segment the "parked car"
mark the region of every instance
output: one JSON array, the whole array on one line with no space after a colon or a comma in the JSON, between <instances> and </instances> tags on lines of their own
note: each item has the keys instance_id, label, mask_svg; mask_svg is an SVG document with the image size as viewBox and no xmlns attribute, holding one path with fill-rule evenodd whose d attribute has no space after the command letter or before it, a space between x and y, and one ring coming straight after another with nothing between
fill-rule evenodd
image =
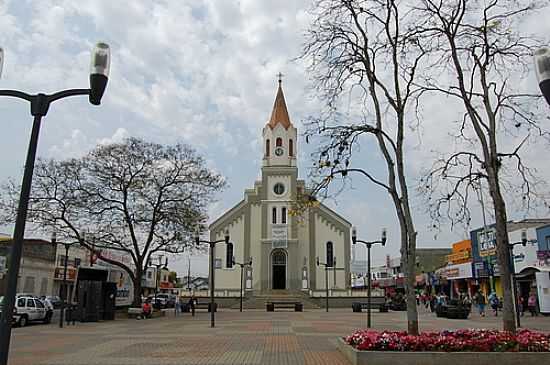
<instances>
[{"instance_id":1,"label":"parked car","mask_svg":"<svg viewBox=\"0 0 550 365\"><path fill-rule=\"evenodd\" d=\"M158 309L167 308L167 295L165 294L158 294L155 296L154 294L148 296L149 301L150 301L155 309Z\"/></svg>"},{"instance_id":2,"label":"parked car","mask_svg":"<svg viewBox=\"0 0 550 365\"><path fill-rule=\"evenodd\" d=\"M44 300L48 301L52 305L54 309L59 309L61 306L61 298L58 296L42 296L41 298L44 302Z\"/></svg>"},{"instance_id":3,"label":"parked car","mask_svg":"<svg viewBox=\"0 0 550 365\"><path fill-rule=\"evenodd\" d=\"M53 315L53 310L47 308L43 301L36 297L21 295L17 295L13 315L13 322L21 327L25 326L32 321L41 321L44 323L49 323ZM4 297L0 297L0 312L3 307Z\"/></svg>"},{"instance_id":4,"label":"parked car","mask_svg":"<svg viewBox=\"0 0 550 365\"><path fill-rule=\"evenodd\" d=\"M467 319L469 315L470 311L470 307L464 304L460 301L455 299L451 299L444 303L438 304L435 309L437 317L442 317L458 319Z\"/></svg>"}]
</instances>

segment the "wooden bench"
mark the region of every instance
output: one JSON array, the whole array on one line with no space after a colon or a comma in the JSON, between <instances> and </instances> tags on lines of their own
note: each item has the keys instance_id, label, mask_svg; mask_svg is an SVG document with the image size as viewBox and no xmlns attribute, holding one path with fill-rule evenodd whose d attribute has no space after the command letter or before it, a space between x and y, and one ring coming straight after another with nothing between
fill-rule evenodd
<instances>
[{"instance_id":1,"label":"wooden bench","mask_svg":"<svg viewBox=\"0 0 550 365\"><path fill-rule=\"evenodd\" d=\"M379 299L375 300L372 300L376 298L372 298L371 301L370 305L370 309L377 309L381 312L388 312L389 308L389 305L385 303L385 299L384 301L380 301ZM362 312L363 309L368 309L369 307L369 303L367 302L353 302L352 304L352 308L353 312Z\"/></svg>"},{"instance_id":2,"label":"wooden bench","mask_svg":"<svg viewBox=\"0 0 550 365\"><path fill-rule=\"evenodd\" d=\"M211 311L210 307L211 303L210 302L204 303L205 302L200 302L195 304L195 310L202 309L207 309L208 313L209 312ZM217 312L217 303L214 303L214 312Z\"/></svg>"},{"instance_id":3,"label":"wooden bench","mask_svg":"<svg viewBox=\"0 0 550 365\"><path fill-rule=\"evenodd\" d=\"M275 308L275 307L282 308L287 308L294 309L294 311L298 312L302 312L303 310L303 304L300 302L277 301L269 301L271 302L266 302L266 311L270 312L274 312Z\"/></svg>"}]
</instances>

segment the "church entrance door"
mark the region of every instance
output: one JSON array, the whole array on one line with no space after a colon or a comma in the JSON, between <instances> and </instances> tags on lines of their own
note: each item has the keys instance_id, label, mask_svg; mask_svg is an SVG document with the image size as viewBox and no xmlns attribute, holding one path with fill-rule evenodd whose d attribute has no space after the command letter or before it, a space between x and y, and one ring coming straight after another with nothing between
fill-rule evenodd
<instances>
[{"instance_id":1,"label":"church entrance door","mask_svg":"<svg viewBox=\"0 0 550 365\"><path fill-rule=\"evenodd\" d=\"M272 289L279 290L286 289L286 253L282 250L278 250L273 252L272 257Z\"/></svg>"}]
</instances>

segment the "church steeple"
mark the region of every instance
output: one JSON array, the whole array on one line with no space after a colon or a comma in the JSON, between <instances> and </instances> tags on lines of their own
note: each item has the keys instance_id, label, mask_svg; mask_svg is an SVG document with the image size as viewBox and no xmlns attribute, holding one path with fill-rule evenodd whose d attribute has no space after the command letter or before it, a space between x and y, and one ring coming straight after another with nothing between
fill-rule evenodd
<instances>
[{"instance_id":1,"label":"church steeple","mask_svg":"<svg viewBox=\"0 0 550 365\"><path fill-rule=\"evenodd\" d=\"M279 122L286 130L292 125L288 112L282 88L282 79L281 79L283 75L279 72L278 77L279 77L278 82L279 85L272 112L271 117L268 124L271 129L275 128Z\"/></svg>"},{"instance_id":2,"label":"church steeple","mask_svg":"<svg viewBox=\"0 0 550 365\"><path fill-rule=\"evenodd\" d=\"M263 166L268 166L279 167L283 166L288 167L296 167L297 131L290 120L282 88L281 72L278 77L278 89L270 119L263 129L264 151Z\"/></svg>"}]
</instances>

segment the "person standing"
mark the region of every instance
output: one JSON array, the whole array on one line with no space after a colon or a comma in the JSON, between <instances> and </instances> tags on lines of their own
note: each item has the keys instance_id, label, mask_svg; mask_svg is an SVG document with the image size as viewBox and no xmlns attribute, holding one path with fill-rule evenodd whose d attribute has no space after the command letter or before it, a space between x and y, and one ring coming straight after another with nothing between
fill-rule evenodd
<instances>
[{"instance_id":1,"label":"person standing","mask_svg":"<svg viewBox=\"0 0 550 365\"><path fill-rule=\"evenodd\" d=\"M535 293L533 292L532 291L530 295L528 298L528 308L531 314L531 316L536 316L538 315L536 306L537 304L537 298Z\"/></svg>"},{"instance_id":2,"label":"person standing","mask_svg":"<svg viewBox=\"0 0 550 365\"><path fill-rule=\"evenodd\" d=\"M475 296L475 300L477 307L478 305L478 310L481 317L484 317L485 315L485 308L486 302L485 297L481 291L479 289Z\"/></svg>"},{"instance_id":3,"label":"person standing","mask_svg":"<svg viewBox=\"0 0 550 365\"><path fill-rule=\"evenodd\" d=\"M494 312L495 316L498 316L498 311L500 303L499 304L499 299L495 292L493 290L489 296L489 303Z\"/></svg>"},{"instance_id":4,"label":"person standing","mask_svg":"<svg viewBox=\"0 0 550 365\"><path fill-rule=\"evenodd\" d=\"M524 315L524 312L523 297L520 295L518 295L517 300L518 312L519 310L520 316L522 316Z\"/></svg>"}]
</instances>

